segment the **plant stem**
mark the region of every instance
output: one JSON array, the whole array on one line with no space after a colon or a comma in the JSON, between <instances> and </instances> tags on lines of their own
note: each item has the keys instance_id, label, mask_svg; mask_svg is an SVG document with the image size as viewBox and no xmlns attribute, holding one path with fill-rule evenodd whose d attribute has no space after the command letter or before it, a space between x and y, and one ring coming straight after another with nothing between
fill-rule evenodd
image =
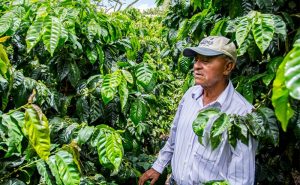
<instances>
[{"instance_id":1,"label":"plant stem","mask_svg":"<svg viewBox=\"0 0 300 185\"><path fill-rule=\"evenodd\" d=\"M30 163L26 164L25 165L18 168L13 171L12 172L5 175L1 178L0 177L0 182L1 182L5 179L9 177L13 174L24 168L28 167L32 165L41 160L43 159L39 159L37 160L36 160Z\"/></svg>"}]
</instances>

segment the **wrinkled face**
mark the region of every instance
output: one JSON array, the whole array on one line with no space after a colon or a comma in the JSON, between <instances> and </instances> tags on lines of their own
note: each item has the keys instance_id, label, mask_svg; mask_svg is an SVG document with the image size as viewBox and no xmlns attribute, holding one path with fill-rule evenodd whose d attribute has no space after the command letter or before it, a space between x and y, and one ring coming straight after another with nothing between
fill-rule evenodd
<instances>
[{"instance_id":1,"label":"wrinkled face","mask_svg":"<svg viewBox=\"0 0 300 185\"><path fill-rule=\"evenodd\" d=\"M199 54L195 57L194 62L194 72L195 84L200 85L205 88L206 87L214 87L217 83L221 83L226 82L226 78L230 73L233 67L229 66L231 65L235 66L230 62L231 64L225 60L223 56L215 56L211 57L200 55Z\"/></svg>"}]
</instances>

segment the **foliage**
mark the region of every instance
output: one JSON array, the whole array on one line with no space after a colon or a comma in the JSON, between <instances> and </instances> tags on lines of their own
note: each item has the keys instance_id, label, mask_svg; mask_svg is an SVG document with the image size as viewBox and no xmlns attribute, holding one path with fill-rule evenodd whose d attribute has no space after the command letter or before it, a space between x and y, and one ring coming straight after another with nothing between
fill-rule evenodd
<instances>
[{"instance_id":1,"label":"foliage","mask_svg":"<svg viewBox=\"0 0 300 185\"><path fill-rule=\"evenodd\" d=\"M239 140L247 146L251 136L257 140L261 143L265 142L266 143L268 142L273 145L278 145L279 139L279 132L276 121L274 113L271 109L267 108L260 108L244 116L242 116L235 114L230 114L222 113L219 109L213 108L209 108L202 111L200 111L197 117L193 123L193 130L198 137L200 143L203 144L204 130L207 126L207 125L211 123L211 128L208 137L207 137L213 149L218 147L222 139L222 135L226 134L230 145L234 148ZM214 121L210 120L213 119Z\"/></svg>"},{"instance_id":2,"label":"foliage","mask_svg":"<svg viewBox=\"0 0 300 185\"><path fill-rule=\"evenodd\" d=\"M299 20L299 5L293 1L212 0L198 1L170 1L164 15L160 9L142 14L138 10L130 8L123 11L107 13L85 0L34 1L5 0L0 3L0 101L1 108L0 131L1 184L136 184L138 176L150 166L156 154L168 137L168 130L180 98L187 89L193 85L192 61L180 55L185 47L197 45L202 38L208 35L225 35L237 44L240 57L231 79L238 91L257 108L257 112L242 118L215 112L219 119L212 135L215 147L218 143L218 137L230 127L238 132L229 133L239 138L255 133L262 133L257 158L257 184L293 183L292 171L300 171L298 156L299 152L299 99L298 58ZM247 134L241 125L257 119L270 119L271 126L264 122L257 122L265 125L267 129L250 128ZM277 123L272 116L270 109L274 108L275 114L285 132L279 130L279 136L273 126ZM278 147L271 147L266 141L277 142L280 137ZM167 1L158 0L157 5L166 5ZM201 119L197 130L201 134Z\"/></svg>"}]
</instances>

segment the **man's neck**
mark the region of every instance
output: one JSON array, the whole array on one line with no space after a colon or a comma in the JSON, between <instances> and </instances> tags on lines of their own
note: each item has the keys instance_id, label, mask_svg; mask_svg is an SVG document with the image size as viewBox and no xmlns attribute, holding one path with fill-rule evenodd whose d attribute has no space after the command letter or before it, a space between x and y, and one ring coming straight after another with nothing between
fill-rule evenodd
<instances>
[{"instance_id":1,"label":"man's neck","mask_svg":"<svg viewBox=\"0 0 300 185\"><path fill-rule=\"evenodd\" d=\"M204 106L216 100L220 95L226 88L229 82L227 79L226 81L223 82L225 83L219 83L212 87L203 87L203 104Z\"/></svg>"}]
</instances>

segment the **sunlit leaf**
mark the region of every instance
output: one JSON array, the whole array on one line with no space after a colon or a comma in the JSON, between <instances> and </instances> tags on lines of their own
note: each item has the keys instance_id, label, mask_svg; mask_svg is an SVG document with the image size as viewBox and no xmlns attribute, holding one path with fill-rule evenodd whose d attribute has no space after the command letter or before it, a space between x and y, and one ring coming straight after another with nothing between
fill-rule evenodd
<instances>
[{"instance_id":1,"label":"sunlit leaf","mask_svg":"<svg viewBox=\"0 0 300 185\"><path fill-rule=\"evenodd\" d=\"M137 125L139 122L143 121L146 117L146 110L147 110L145 102L141 99L137 99L131 104L130 113L130 117L133 122Z\"/></svg>"},{"instance_id":2,"label":"sunlit leaf","mask_svg":"<svg viewBox=\"0 0 300 185\"><path fill-rule=\"evenodd\" d=\"M52 17L45 18L44 25L45 23L44 28L43 41L47 49L50 53L52 57L55 50L58 45L61 33L61 28L62 26L60 21L58 18L51 16Z\"/></svg>"},{"instance_id":3,"label":"sunlit leaf","mask_svg":"<svg viewBox=\"0 0 300 185\"><path fill-rule=\"evenodd\" d=\"M257 13L255 17L252 21L252 32L256 43L262 54L269 46L271 41L272 41L275 30L274 20L273 20L271 15L269 14L263 14Z\"/></svg>"},{"instance_id":4,"label":"sunlit leaf","mask_svg":"<svg viewBox=\"0 0 300 185\"><path fill-rule=\"evenodd\" d=\"M37 153L41 158L45 160L49 158L50 152L50 133L49 128L48 121L46 117L42 112L40 108L35 105L33 105L25 110L25 126L26 132L28 135L29 140L31 144L34 148Z\"/></svg>"},{"instance_id":5,"label":"sunlit leaf","mask_svg":"<svg viewBox=\"0 0 300 185\"><path fill-rule=\"evenodd\" d=\"M30 26L27 32L26 37L27 52L29 53L34 46L39 42L41 38L43 33L42 30L44 23L44 19L42 18L37 18Z\"/></svg>"},{"instance_id":6,"label":"sunlit leaf","mask_svg":"<svg viewBox=\"0 0 300 185\"><path fill-rule=\"evenodd\" d=\"M282 62L279 67L277 71L275 79L273 83L272 96L272 103L275 109L275 114L278 119L281 123L281 125L284 131L286 131L289 119L293 116L293 111L291 107L288 99L289 97L289 91L286 86L285 83L285 79L284 75L285 71L285 67L286 63L290 60L287 59L290 57L286 57Z\"/></svg>"},{"instance_id":7,"label":"sunlit leaf","mask_svg":"<svg viewBox=\"0 0 300 185\"><path fill-rule=\"evenodd\" d=\"M298 100L300 100L300 40L297 42L299 42L298 46L294 47L287 55L284 60L286 60L286 62L284 76L286 80L285 83L286 86L289 91L289 95L294 98Z\"/></svg>"},{"instance_id":8,"label":"sunlit leaf","mask_svg":"<svg viewBox=\"0 0 300 185\"><path fill-rule=\"evenodd\" d=\"M61 150L55 154L56 165L59 173L60 178L64 185L78 185L80 182L80 174L78 170L78 168L73 159L73 156L69 153L67 151Z\"/></svg>"}]
</instances>

